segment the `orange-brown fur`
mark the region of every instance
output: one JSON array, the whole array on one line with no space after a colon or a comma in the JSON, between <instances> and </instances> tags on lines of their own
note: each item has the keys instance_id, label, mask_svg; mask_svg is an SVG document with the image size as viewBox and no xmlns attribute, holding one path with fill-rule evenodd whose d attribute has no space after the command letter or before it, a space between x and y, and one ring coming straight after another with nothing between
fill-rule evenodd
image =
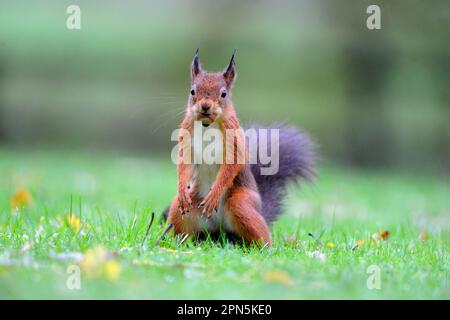
<instances>
[{"instance_id":1,"label":"orange-brown fur","mask_svg":"<svg viewBox=\"0 0 450 320\"><path fill-rule=\"evenodd\" d=\"M247 163L241 163L237 161L239 155L243 155L246 160L246 149L242 136L238 136L230 150L223 149L223 160L228 152L233 152L233 164L224 163L219 165L215 179L208 193L204 196L201 189L204 185L204 174L205 168L195 164L183 164L184 151L191 151L185 147L184 137L180 133L179 140L178 191L170 207L168 217L169 222L174 224L174 234L198 234L203 232L205 228L214 231L223 227L226 232L230 232L243 239L248 243L261 243L269 247L272 241L267 224L261 214L261 200L255 180ZM185 117L181 125L182 129L189 131L193 137L193 123L197 120L202 122L206 126L213 124L217 125L225 138L225 130L230 129L240 130L241 127L231 99L231 89L236 74L233 57L225 72L211 73L202 70L198 61L197 53L191 67L192 90L194 94L189 97ZM208 115L199 113L208 108ZM205 169L214 173L214 167ZM222 92L226 92L226 98L221 97Z\"/></svg>"}]
</instances>

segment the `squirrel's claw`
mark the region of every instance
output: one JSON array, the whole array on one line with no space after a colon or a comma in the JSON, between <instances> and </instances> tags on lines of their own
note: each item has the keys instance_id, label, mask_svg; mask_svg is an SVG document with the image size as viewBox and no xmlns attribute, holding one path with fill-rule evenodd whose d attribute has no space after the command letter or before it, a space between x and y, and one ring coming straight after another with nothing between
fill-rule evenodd
<instances>
[{"instance_id":1,"label":"squirrel's claw","mask_svg":"<svg viewBox=\"0 0 450 320\"><path fill-rule=\"evenodd\" d=\"M184 210L181 206L179 209L179 211L181 214L183 216L188 213L189 213L189 210L188 209Z\"/></svg>"},{"instance_id":2,"label":"squirrel's claw","mask_svg":"<svg viewBox=\"0 0 450 320\"><path fill-rule=\"evenodd\" d=\"M207 215L207 218L211 218L213 213L213 211L217 213L218 201L217 202L214 198L210 197L207 196L199 205L198 207L201 208L203 208L202 213L202 215Z\"/></svg>"},{"instance_id":3,"label":"squirrel's claw","mask_svg":"<svg viewBox=\"0 0 450 320\"><path fill-rule=\"evenodd\" d=\"M179 205L179 212L180 212L182 216L189 212L193 207L193 203L189 193L186 189L181 188L178 193Z\"/></svg>"}]
</instances>

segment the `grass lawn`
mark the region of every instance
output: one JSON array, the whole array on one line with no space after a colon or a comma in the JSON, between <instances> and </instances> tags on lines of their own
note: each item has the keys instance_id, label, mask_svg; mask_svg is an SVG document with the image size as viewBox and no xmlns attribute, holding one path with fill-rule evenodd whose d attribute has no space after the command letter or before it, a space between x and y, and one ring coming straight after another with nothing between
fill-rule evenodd
<instances>
[{"instance_id":1,"label":"grass lawn","mask_svg":"<svg viewBox=\"0 0 450 320\"><path fill-rule=\"evenodd\" d=\"M176 191L176 169L169 159L149 154L138 156L70 151L29 151L4 148L0 149L0 298L144 298L148 299L199 298L203 299L228 298L296 299L309 298L427 298L450 299L450 185L448 176L428 175L420 171L402 172L367 171L344 169L326 165L319 169L319 177L315 184L299 189L292 188L286 201L286 215L272 226L274 246L268 249L247 248L226 243L208 241L196 244L189 240L179 246L179 239L169 236L156 247L155 242L165 228L156 219L143 246L141 246L152 211L157 219ZM368 289L367 282L376 279L379 270L381 289ZM371 240L372 236L383 230L390 231L387 239ZM77 265L81 271L81 289L73 289L76 285ZM11 210L11 202L24 205L22 210Z\"/></svg>"}]
</instances>

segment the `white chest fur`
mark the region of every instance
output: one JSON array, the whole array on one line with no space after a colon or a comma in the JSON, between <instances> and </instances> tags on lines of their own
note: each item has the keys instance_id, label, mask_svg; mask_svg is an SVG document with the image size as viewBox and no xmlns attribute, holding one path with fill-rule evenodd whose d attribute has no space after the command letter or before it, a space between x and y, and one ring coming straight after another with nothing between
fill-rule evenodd
<instances>
[{"instance_id":1,"label":"white chest fur","mask_svg":"<svg viewBox=\"0 0 450 320\"><path fill-rule=\"evenodd\" d=\"M204 128L201 130L194 130L193 137L193 145L192 143L194 158L194 163L192 175L193 179L192 180L196 182L202 197L206 196L215 181L222 161L223 145L221 139L221 133L216 123L212 123L208 128Z\"/></svg>"},{"instance_id":2,"label":"white chest fur","mask_svg":"<svg viewBox=\"0 0 450 320\"><path fill-rule=\"evenodd\" d=\"M195 164L192 166L191 179L191 183L193 187L199 190L200 197L203 199L210 191L217 177L221 164L223 153L223 147L222 140L218 141L218 134L220 132L216 124L214 122L211 126L203 130L201 139L195 135L200 133L194 131L193 144L193 151ZM222 196L217 209L217 212L213 212L212 218L208 219L205 217L199 216L199 227L208 229L210 231L216 231L221 227L229 231L232 231L230 223L224 212L224 196Z\"/></svg>"}]
</instances>

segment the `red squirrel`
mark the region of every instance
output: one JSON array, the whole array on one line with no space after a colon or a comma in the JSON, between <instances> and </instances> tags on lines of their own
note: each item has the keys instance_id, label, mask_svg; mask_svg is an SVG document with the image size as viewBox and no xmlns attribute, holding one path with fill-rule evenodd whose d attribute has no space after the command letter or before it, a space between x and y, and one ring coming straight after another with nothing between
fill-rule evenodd
<instances>
[{"instance_id":1,"label":"red squirrel","mask_svg":"<svg viewBox=\"0 0 450 320\"><path fill-rule=\"evenodd\" d=\"M294 127L275 125L270 128L279 130L278 143L279 168L275 174L262 175L261 170L264 166L259 160L254 163L249 163L248 146L239 134L230 146L220 149L224 158L227 152L232 153L231 157L234 161L217 164L189 163L183 160L195 153L194 146L186 141L186 135L180 134L178 138L178 191L165 215L174 230L175 235L180 234L192 236L202 234L206 231L211 233L224 232L240 239L249 244L259 243L265 246L272 246L272 240L268 225L282 212L282 201L286 193L286 186L290 181L297 182L301 179L310 180L314 175L315 146L309 137ZM232 90L236 77L235 52L224 71L212 73L202 69L197 49L191 65L191 86L184 119L181 124L180 132L189 132L191 137L194 135L194 122L198 121L206 128L216 128L225 136L227 130L243 131L232 101ZM242 154L244 161L237 161L237 156Z\"/></svg>"}]
</instances>

